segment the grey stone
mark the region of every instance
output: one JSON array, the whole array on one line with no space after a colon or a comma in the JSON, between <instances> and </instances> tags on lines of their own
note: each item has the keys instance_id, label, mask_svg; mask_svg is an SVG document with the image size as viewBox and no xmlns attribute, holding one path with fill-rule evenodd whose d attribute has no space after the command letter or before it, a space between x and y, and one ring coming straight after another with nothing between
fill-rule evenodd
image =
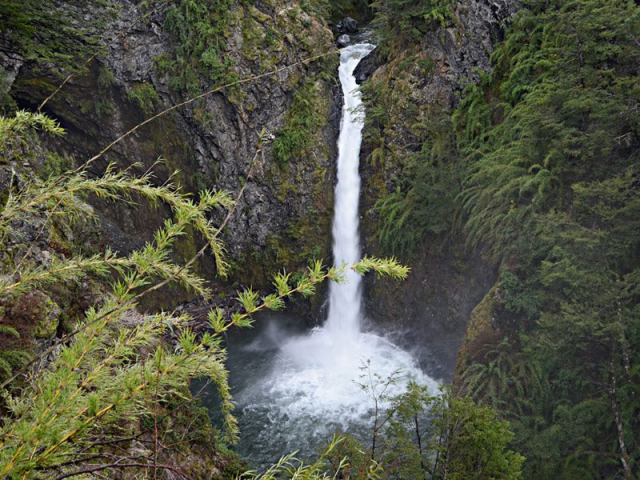
<instances>
[{"instance_id":1,"label":"grey stone","mask_svg":"<svg viewBox=\"0 0 640 480\"><path fill-rule=\"evenodd\" d=\"M444 243L439 237L428 238L410 257L411 273L406 281L399 285L392 282L372 282L367 279L367 286L364 290L367 313L377 326L395 332L397 342L415 348L417 357L431 375L448 381L452 379L457 352L464 336L471 312L493 285L497 277L496 267L477 254L471 254L465 250L462 239L450 239ZM428 72L415 64L403 73L407 103L426 112L436 104L445 109L455 108L460 100L460 93L467 82L478 80L477 69L488 72L491 68L490 57L495 43L500 40L504 26L519 8L518 0L465 0L457 2L456 17L444 28L435 28L420 40L419 53L431 61L432 67ZM402 177L403 164L399 162L382 162L376 165L371 161L370 152L365 148L361 155L362 187L362 211L371 212L378 197L379 187L374 183L381 178L386 180L386 192L395 191L397 179ZM387 148L394 152L394 158L408 157L414 153L417 141L407 130L401 109L395 123L386 134ZM357 78L393 78L397 76L397 62L378 64L375 53L365 59L356 70ZM378 222L370 221L361 224L364 254L384 256L376 241ZM432 242L445 247L429 248Z\"/></svg>"},{"instance_id":2,"label":"grey stone","mask_svg":"<svg viewBox=\"0 0 640 480\"><path fill-rule=\"evenodd\" d=\"M354 75L356 79L357 84L361 84L365 82L373 73L380 65L379 61L377 57L377 52L378 51L374 50L361 60L354 71Z\"/></svg>"},{"instance_id":3,"label":"grey stone","mask_svg":"<svg viewBox=\"0 0 640 480\"><path fill-rule=\"evenodd\" d=\"M358 29L358 22L354 19L350 17L346 17L341 20L336 24L336 28L339 33L344 34L344 33L351 34L357 33Z\"/></svg>"},{"instance_id":4,"label":"grey stone","mask_svg":"<svg viewBox=\"0 0 640 480\"><path fill-rule=\"evenodd\" d=\"M351 38L346 34L342 34L337 40L337 45L340 47L345 47L349 45L351 41Z\"/></svg>"}]
</instances>

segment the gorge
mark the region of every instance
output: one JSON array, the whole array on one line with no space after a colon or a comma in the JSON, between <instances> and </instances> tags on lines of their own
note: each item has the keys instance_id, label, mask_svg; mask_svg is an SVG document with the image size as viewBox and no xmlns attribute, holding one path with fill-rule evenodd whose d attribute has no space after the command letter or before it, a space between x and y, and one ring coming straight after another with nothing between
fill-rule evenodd
<instances>
[{"instance_id":1,"label":"gorge","mask_svg":"<svg viewBox=\"0 0 640 480\"><path fill-rule=\"evenodd\" d=\"M335 478L636 478L640 467L640 369L640 172L640 6L633 0L93 0L0 0L0 476L11 478L236 478ZM271 473L258 473L294 450L300 452ZM387 385L382 397L371 389Z\"/></svg>"}]
</instances>

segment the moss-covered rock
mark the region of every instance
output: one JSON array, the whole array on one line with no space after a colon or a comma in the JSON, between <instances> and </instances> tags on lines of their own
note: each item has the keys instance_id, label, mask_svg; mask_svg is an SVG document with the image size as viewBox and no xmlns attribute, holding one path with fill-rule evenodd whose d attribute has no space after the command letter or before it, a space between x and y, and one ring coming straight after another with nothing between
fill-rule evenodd
<instances>
[{"instance_id":1,"label":"moss-covered rock","mask_svg":"<svg viewBox=\"0 0 640 480\"><path fill-rule=\"evenodd\" d=\"M409 278L400 289L382 282L364 291L370 314L401 332L398 337L434 355L426 361L430 373L450 380L456 363L455 357L465 335L466 325L474 308L497 281L497 267L482 257L481 252L470 253L456 225L455 199L460 191L463 179L456 150L454 124L451 115L460 101L460 92L468 82L477 80L481 72L490 70L490 52L506 21L517 9L518 3L506 0L493 2L471 0L456 3L440 21L423 24L415 39L394 43L394 54L378 53L376 60L379 66L364 84L364 97L367 109L361 165L362 177L362 215L366 220L362 225L364 251L377 256L396 254L413 269Z\"/></svg>"},{"instance_id":2,"label":"moss-covered rock","mask_svg":"<svg viewBox=\"0 0 640 480\"><path fill-rule=\"evenodd\" d=\"M43 341L50 340L57 332L61 310L57 303L52 300L50 296L41 291L33 291L22 296L15 300L12 306L5 311L6 317L4 323L12 325L20 334L20 336L24 342L28 342L32 339L36 341Z\"/></svg>"},{"instance_id":3,"label":"moss-covered rock","mask_svg":"<svg viewBox=\"0 0 640 480\"><path fill-rule=\"evenodd\" d=\"M474 309L471 313L463 342L458 352L456 364L454 383L458 383L466 368L475 360L482 360L481 355L494 345L498 344L502 336L496 326L495 320L497 316L500 302L498 284L494 286Z\"/></svg>"},{"instance_id":4,"label":"moss-covered rock","mask_svg":"<svg viewBox=\"0 0 640 480\"><path fill-rule=\"evenodd\" d=\"M181 171L173 180L182 189L196 193L204 187L236 191L246 182L245 195L223 233L236 274L229 282L249 282L256 287L270 288L270 276L281 268L304 269L309 259L319 256L330 262L330 236L339 96L335 87L338 57L334 52L333 36L325 20L310 10L284 0L273 0L251 4L234 0L217 3L211 12L209 0L198 0L151 11L136 2L122 1L119 15L104 30L116 32L128 27L127 20L146 14L145 21L127 33L127 41L78 72L47 104L48 113L61 121L68 132L64 139L46 142L52 153L42 170L44 177L65 169L70 158L82 163L109 142L163 108L178 103L193 93L209 90L226 82L279 70L277 75L269 75L218 92L145 125L91 166L97 174L111 161L123 167L140 162L139 173L152 167L159 183L165 182L174 171ZM101 220L97 249L110 246L123 254L144 244L169 213L161 205L153 209L144 202L138 207L108 204L89 198ZM35 106L57 88L58 77L26 61L9 92L20 105ZM262 130L276 135L276 141L264 148L264 155L248 179L249 165ZM177 254L187 260L201 248L201 239L190 237L180 240ZM77 240L61 228L52 235L51 244L62 254ZM206 258L196 268L215 282L228 282L215 278L215 264ZM190 297L173 290L155 299L156 307L165 306L163 299L186 300ZM91 22L94 14L103 19L103 10L90 1L81 22ZM280 139L303 138L283 155L278 155ZM190 7L208 10L209 16L190 15ZM311 62L305 59L325 54L329 56ZM145 299L145 308L153 308L154 300ZM259 257L264 265L257 269L254 259Z\"/></svg>"}]
</instances>

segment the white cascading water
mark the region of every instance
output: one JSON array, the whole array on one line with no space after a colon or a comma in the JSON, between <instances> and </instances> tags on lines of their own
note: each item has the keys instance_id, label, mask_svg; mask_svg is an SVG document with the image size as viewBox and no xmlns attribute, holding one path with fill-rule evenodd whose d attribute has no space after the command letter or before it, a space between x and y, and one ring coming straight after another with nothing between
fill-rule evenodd
<instances>
[{"instance_id":1,"label":"white cascading water","mask_svg":"<svg viewBox=\"0 0 640 480\"><path fill-rule=\"evenodd\" d=\"M323 327L314 329L309 335L291 337L282 332L271 332L273 343L278 344L278 353L267 360L271 366L265 369L264 363L249 369L257 376L255 369L260 369L259 378L251 379L235 396L243 418L243 432L253 454L248 454L257 463L268 463L284 452L300 450L302 455L311 454L336 431L367 432L372 422L372 404L370 396L359 384L368 383L368 374L383 381L394 375L398 381L386 392L390 396L401 393L410 379L430 386L435 393L438 385L418 368L410 354L382 337L361 329L362 307L361 281L357 274L349 272L345 284L331 284L328 319ZM359 61L376 48L369 44L356 44L342 50L339 72L344 98L343 116L339 138L338 181L335 192L335 205L333 233L335 265L350 264L360 259L358 227L358 202L360 190L359 160L364 114L360 109L361 99L353 73Z\"/></svg>"},{"instance_id":2,"label":"white cascading water","mask_svg":"<svg viewBox=\"0 0 640 480\"><path fill-rule=\"evenodd\" d=\"M375 48L372 44L357 44L342 50L339 74L344 100L341 128L338 142L337 183L334 202L333 243L334 262L336 266L353 264L361 259L359 239L359 197L360 191L359 158L362 139L363 117L361 95L353 73L359 62ZM362 298L361 293L361 277L352 271L348 271L345 284L332 283L330 287L329 304L329 313L325 328L335 335L342 335L354 339L360 331Z\"/></svg>"}]
</instances>

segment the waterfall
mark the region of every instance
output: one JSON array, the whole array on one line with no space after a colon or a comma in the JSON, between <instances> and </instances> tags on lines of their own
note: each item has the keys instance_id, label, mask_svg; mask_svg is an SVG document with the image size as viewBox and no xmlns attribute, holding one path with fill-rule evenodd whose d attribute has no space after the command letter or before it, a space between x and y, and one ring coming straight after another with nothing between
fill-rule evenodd
<instances>
[{"instance_id":1,"label":"waterfall","mask_svg":"<svg viewBox=\"0 0 640 480\"><path fill-rule=\"evenodd\" d=\"M419 369L410 354L378 334L361 330L362 306L361 278L351 270L342 284L331 283L329 295L329 312L325 325L314 329L308 334L294 336L276 326L238 355L237 368L242 374L242 387L235 393L244 439L240 449L253 461L262 465L274 462L282 453L300 449L302 455L310 455L339 429L364 437L370 435L372 408L370 396L360 385L365 377L385 380L392 376L397 380L387 390L389 397L400 394L411 379L429 387L436 393L438 384ZM352 264L360 259L358 224L358 209L360 189L359 160L364 114L361 108L361 99L353 73L360 60L373 50L374 46L367 44L357 44L342 50L339 72L344 98L343 115L338 144L338 179L335 191L335 206L333 228L334 265ZM260 348L262 342L273 347Z\"/></svg>"},{"instance_id":2,"label":"waterfall","mask_svg":"<svg viewBox=\"0 0 640 480\"><path fill-rule=\"evenodd\" d=\"M352 264L360 259L359 234L358 230L360 182L359 169L359 160L364 116L361 110L362 100L353 73L359 62L376 47L369 44L358 44L345 48L341 53L339 74L344 100L343 113L338 143L337 182L335 193L333 230L332 228L334 261L335 266L339 267L344 264ZM329 304L329 314L325 327L334 334L339 334L354 338L360 330L361 310L362 300L360 275L348 270L345 284L332 283L330 287Z\"/></svg>"}]
</instances>

